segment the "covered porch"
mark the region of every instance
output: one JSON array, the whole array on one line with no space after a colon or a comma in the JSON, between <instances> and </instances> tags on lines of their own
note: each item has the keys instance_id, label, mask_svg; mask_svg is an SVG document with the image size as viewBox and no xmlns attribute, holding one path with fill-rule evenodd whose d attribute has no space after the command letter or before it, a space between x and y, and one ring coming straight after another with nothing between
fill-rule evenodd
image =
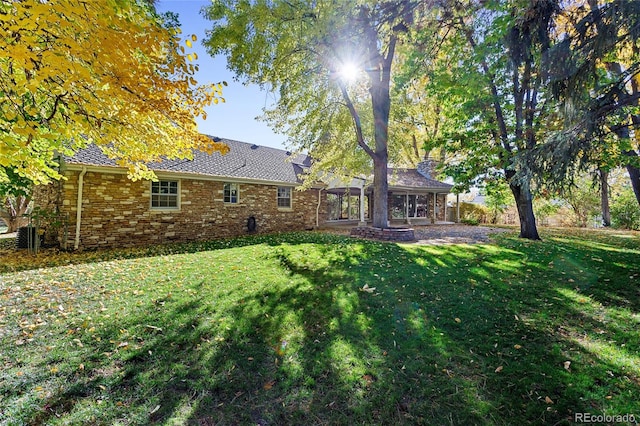
<instances>
[{"instance_id":1,"label":"covered porch","mask_svg":"<svg viewBox=\"0 0 640 426\"><path fill-rule=\"evenodd\" d=\"M388 211L389 225L419 225L442 224L446 223L447 212L446 197L447 193L442 193L435 191L420 191L407 189L391 188L388 194ZM343 188L332 188L326 190L327 209L327 219L326 224L330 226L361 226L369 224L372 218L373 202L373 194L371 190L365 187L359 188L345 187Z\"/></svg>"},{"instance_id":2,"label":"covered porch","mask_svg":"<svg viewBox=\"0 0 640 426\"><path fill-rule=\"evenodd\" d=\"M433 167L433 161L427 160L418 164L417 169L393 168L388 168L388 214L389 226L398 225L420 225L444 223L447 217L447 209L446 198L453 186L431 178L431 171ZM327 207L326 225L336 225L365 226L372 220L373 204L373 186L370 179L360 178L352 178L348 183L335 179L329 182L325 190Z\"/></svg>"}]
</instances>

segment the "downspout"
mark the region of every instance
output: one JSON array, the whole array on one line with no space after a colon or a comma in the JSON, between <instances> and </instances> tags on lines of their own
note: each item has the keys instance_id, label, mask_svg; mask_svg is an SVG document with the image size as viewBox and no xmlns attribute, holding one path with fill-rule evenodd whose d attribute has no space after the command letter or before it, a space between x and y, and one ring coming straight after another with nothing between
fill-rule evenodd
<instances>
[{"instance_id":1,"label":"downspout","mask_svg":"<svg viewBox=\"0 0 640 426\"><path fill-rule=\"evenodd\" d=\"M83 183L83 178L87 171L86 167L83 167L81 172L78 178L78 192L77 201L76 224L76 230L75 235L74 250L78 250L80 241L81 218L82 216L82 205Z\"/></svg>"},{"instance_id":2,"label":"downspout","mask_svg":"<svg viewBox=\"0 0 640 426\"><path fill-rule=\"evenodd\" d=\"M319 228L319 212L321 205L321 193L323 189L324 188L320 188L318 192L318 202L316 210L316 228Z\"/></svg>"}]
</instances>

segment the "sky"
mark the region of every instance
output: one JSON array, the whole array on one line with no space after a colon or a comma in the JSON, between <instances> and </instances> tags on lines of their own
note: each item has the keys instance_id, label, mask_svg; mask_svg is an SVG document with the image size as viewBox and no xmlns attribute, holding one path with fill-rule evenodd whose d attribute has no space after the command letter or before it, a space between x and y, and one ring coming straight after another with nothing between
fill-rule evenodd
<instances>
[{"instance_id":1,"label":"sky","mask_svg":"<svg viewBox=\"0 0 640 426\"><path fill-rule=\"evenodd\" d=\"M227 102L209 106L207 110L207 120L198 119L198 125L201 133L281 149L285 148L286 136L276 134L263 122L255 119L262 114L262 109L271 106L274 97L254 85L246 86L235 79L235 75L227 69L227 64L224 56L211 57L202 44L205 37L205 30L212 27L212 22L205 19L200 13L203 6L210 4L208 0L161 0L156 5L159 12L169 11L178 13L184 38L195 34L198 40L193 45L193 49L188 51L197 53L198 58L196 62L199 66L199 71L195 77L200 84L211 83L226 81L229 85L223 89L223 96Z\"/></svg>"}]
</instances>

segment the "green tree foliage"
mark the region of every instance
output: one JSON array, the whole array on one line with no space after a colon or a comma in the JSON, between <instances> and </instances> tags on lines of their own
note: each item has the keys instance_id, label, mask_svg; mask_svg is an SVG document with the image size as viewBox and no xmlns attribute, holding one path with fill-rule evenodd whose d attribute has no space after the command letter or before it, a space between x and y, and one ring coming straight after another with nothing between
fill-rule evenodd
<instances>
[{"instance_id":1,"label":"green tree foliage","mask_svg":"<svg viewBox=\"0 0 640 426\"><path fill-rule=\"evenodd\" d=\"M561 101L562 128L548 135L544 142L520 158L543 180L559 183L570 182L577 168L584 170L607 163L604 170L621 164L627 168L638 203L640 203L640 103L640 2L624 0L588 0L562 3L561 23L557 26L556 41L547 54L545 71L551 90L547 96Z\"/></svg>"},{"instance_id":2,"label":"green tree foliage","mask_svg":"<svg viewBox=\"0 0 640 426\"><path fill-rule=\"evenodd\" d=\"M483 175L501 175L508 183L516 204L520 221L520 237L539 239L532 202L533 191L531 171L516 161L519 155L536 147L542 132L555 125L553 105L545 94L547 81L544 75L544 59L553 42L551 38L559 8L555 2L514 2L506 1L461 3L448 1L443 3L441 18L446 30L440 31L439 55L427 55L425 49L417 49L414 60L417 64L422 56L423 73L429 76L426 89L446 113L447 127L439 141L455 156L449 162L449 169L459 178L473 179Z\"/></svg>"},{"instance_id":3,"label":"green tree foliage","mask_svg":"<svg viewBox=\"0 0 640 426\"><path fill-rule=\"evenodd\" d=\"M219 0L206 9L205 16L214 23L205 43L210 55L225 54L230 68L243 80L269 88L276 96L275 106L265 113L265 118L275 129L288 135L290 144L309 151L316 160L310 176L327 169L339 174L352 175L358 172L370 172L373 164L374 185L373 226L387 227L387 166L389 159L389 127L391 104L391 75L395 65L396 49L420 19L427 5L417 1L342 1L324 2L275 0L268 2L243 2ZM344 71L349 67L358 71L353 77Z\"/></svg>"},{"instance_id":4,"label":"green tree foliage","mask_svg":"<svg viewBox=\"0 0 640 426\"><path fill-rule=\"evenodd\" d=\"M560 192L560 198L566 202L570 206L575 219L575 225L582 227L586 227L589 223L589 221L600 213L601 200L600 193L598 186L598 182L588 175L582 175L574 180L574 184Z\"/></svg>"},{"instance_id":5,"label":"green tree foliage","mask_svg":"<svg viewBox=\"0 0 640 426\"><path fill-rule=\"evenodd\" d=\"M493 179L486 182L484 190L485 194L485 202L489 215L488 219L490 223L495 224L498 222L498 218L508 207L512 198L510 194L508 185L502 180Z\"/></svg>"},{"instance_id":6,"label":"green tree foliage","mask_svg":"<svg viewBox=\"0 0 640 426\"><path fill-rule=\"evenodd\" d=\"M618 193L613 199L611 206L612 225L615 227L629 229L640 230L640 208L637 203L632 188L628 187Z\"/></svg>"},{"instance_id":7,"label":"green tree foliage","mask_svg":"<svg viewBox=\"0 0 640 426\"><path fill-rule=\"evenodd\" d=\"M549 196L544 196L538 195L535 200L534 209L536 217L540 222L544 224L548 218L556 214L561 210L562 206L559 202L549 198Z\"/></svg>"}]
</instances>

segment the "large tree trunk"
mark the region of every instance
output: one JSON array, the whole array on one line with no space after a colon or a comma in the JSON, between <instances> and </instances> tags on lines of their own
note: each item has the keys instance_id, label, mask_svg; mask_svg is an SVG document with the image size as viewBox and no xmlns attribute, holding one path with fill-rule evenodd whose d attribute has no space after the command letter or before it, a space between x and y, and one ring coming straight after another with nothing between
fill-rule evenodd
<instances>
[{"instance_id":1,"label":"large tree trunk","mask_svg":"<svg viewBox=\"0 0 640 426\"><path fill-rule=\"evenodd\" d=\"M368 71L371 85L369 89L374 121L374 130L375 152L372 157L374 162L374 196L373 227L385 228L389 226L388 215L388 177L387 173L388 163L388 126L390 113L391 101L389 93L391 60L393 56L393 48L389 47L389 56L380 67L377 72ZM374 51L374 43L370 47L370 52ZM370 42L376 41L372 37Z\"/></svg>"},{"instance_id":2,"label":"large tree trunk","mask_svg":"<svg viewBox=\"0 0 640 426\"><path fill-rule=\"evenodd\" d=\"M515 199L520 222L520 233L519 237L534 240L540 240L539 234L538 234L534 212L533 210L532 197L531 191L527 188L525 188L518 184L511 183L510 187Z\"/></svg>"},{"instance_id":3,"label":"large tree trunk","mask_svg":"<svg viewBox=\"0 0 640 426\"><path fill-rule=\"evenodd\" d=\"M627 164L626 168L628 172L634 193L639 204L640 204L640 169L629 164ZM624 155L632 157L636 157L638 156L637 152L633 151L627 151L623 152Z\"/></svg>"},{"instance_id":4,"label":"large tree trunk","mask_svg":"<svg viewBox=\"0 0 640 426\"><path fill-rule=\"evenodd\" d=\"M377 156L374 160L374 185L373 218L373 227L386 228L389 226L388 219L388 190L387 167L387 159L378 159Z\"/></svg>"},{"instance_id":5,"label":"large tree trunk","mask_svg":"<svg viewBox=\"0 0 640 426\"><path fill-rule=\"evenodd\" d=\"M374 199L373 222L374 227L386 228L389 226L388 215L388 177L387 173L388 165L388 126L390 103L388 90L379 90L374 95L374 88L371 89L372 97L373 110L375 121L375 139L376 151L373 157L374 167Z\"/></svg>"},{"instance_id":6,"label":"large tree trunk","mask_svg":"<svg viewBox=\"0 0 640 426\"><path fill-rule=\"evenodd\" d=\"M640 204L640 169L629 163L638 158L638 152L634 149L622 151L623 156L631 157L626 166L630 179L634 193L639 204ZM621 139L631 139L631 133L629 127L623 126L614 132ZM612 62L607 64L608 69L618 75L622 75L623 69L621 64L617 62ZM631 122L636 132L640 129L640 116L636 114L630 114ZM631 84L631 95L635 96L639 90L637 79L632 79ZM590 0L589 3L593 10L597 10L597 2L594 0ZM635 50L637 49L634 45L634 53L639 53Z\"/></svg>"},{"instance_id":7,"label":"large tree trunk","mask_svg":"<svg viewBox=\"0 0 640 426\"><path fill-rule=\"evenodd\" d=\"M601 193L601 209L603 224L603 226L608 227L611 225L611 218L609 200L608 172L602 169L598 169L598 173L600 181Z\"/></svg>"}]
</instances>

